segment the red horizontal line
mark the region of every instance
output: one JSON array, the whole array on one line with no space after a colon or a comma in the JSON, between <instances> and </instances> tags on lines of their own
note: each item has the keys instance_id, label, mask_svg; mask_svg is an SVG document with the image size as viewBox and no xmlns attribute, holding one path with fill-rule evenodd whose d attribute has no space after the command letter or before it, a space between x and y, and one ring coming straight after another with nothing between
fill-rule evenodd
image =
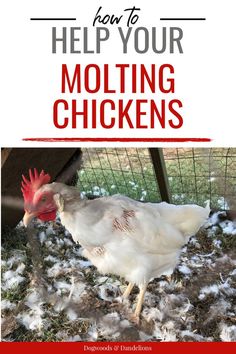
<instances>
[{"instance_id":1,"label":"red horizontal line","mask_svg":"<svg viewBox=\"0 0 236 354\"><path fill-rule=\"evenodd\" d=\"M151 142L160 142L173 143L171 142L177 143L182 142L180 143L189 142L211 142L212 140L213 139L207 138L194 138L190 137L176 138L135 138L109 137L111 138L103 137L85 137L63 138L58 138L54 137L50 138L34 137L36 138L24 138L21 140L26 141L48 142Z\"/></svg>"}]
</instances>

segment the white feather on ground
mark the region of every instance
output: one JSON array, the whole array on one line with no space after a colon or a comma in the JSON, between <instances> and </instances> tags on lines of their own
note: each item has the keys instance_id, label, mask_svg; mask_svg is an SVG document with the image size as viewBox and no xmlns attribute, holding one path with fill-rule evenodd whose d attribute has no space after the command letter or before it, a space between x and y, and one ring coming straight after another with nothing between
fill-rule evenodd
<instances>
[{"instance_id":1,"label":"white feather on ground","mask_svg":"<svg viewBox=\"0 0 236 354\"><path fill-rule=\"evenodd\" d=\"M49 297L45 299L41 292L35 287L29 288L30 281L29 277L31 269L29 253L25 248L8 251L4 244L2 252L3 259L2 266L2 304L3 324L7 324L7 319L13 314L16 321L15 328L3 339L7 341L26 340L96 341L100 340L131 341L216 341L236 341L235 315L236 311L236 289L235 250L231 247L225 248L225 242L236 237L236 227L234 222L220 222L217 215L210 220L204 233L196 236L183 249L179 263L170 282L164 278L153 281L149 284L145 299L139 328L130 321L131 308L136 295L134 289L134 294L124 303L120 303L120 289L125 289L125 282L120 278L108 275L102 277L91 264L81 256L81 248L73 243L69 234L60 226L56 227L38 224L38 233L45 265L43 272ZM24 230L19 225L19 230ZM23 305L18 307L19 302Z\"/></svg>"}]
</instances>

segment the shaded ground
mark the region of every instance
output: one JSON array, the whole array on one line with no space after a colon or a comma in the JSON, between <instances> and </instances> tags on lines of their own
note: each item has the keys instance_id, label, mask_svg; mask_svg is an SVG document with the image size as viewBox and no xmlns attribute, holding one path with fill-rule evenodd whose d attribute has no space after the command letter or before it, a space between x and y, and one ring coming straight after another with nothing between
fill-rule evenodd
<instances>
[{"instance_id":1,"label":"shaded ground","mask_svg":"<svg viewBox=\"0 0 236 354\"><path fill-rule=\"evenodd\" d=\"M169 282L165 277L151 281L145 297L140 326L133 324L130 320L138 289L134 289L128 301L122 302L120 296L126 285L124 280L111 275L101 276L91 264L81 256L81 248L73 243L71 237L59 223L45 225L37 223L27 234L20 224L16 230L5 230L2 236L2 336L5 341L200 341L236 341L236 223L226 220L223 213L212 215L207 226L183 248L180 262Z\"/></svg>"}]
</instances>

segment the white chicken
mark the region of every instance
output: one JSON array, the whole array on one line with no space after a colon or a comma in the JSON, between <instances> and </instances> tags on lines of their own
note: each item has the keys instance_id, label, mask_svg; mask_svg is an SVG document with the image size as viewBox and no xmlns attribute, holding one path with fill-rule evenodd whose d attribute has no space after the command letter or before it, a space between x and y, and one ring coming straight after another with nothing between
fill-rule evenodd
<instances>
[{"instance_id":1,"label":"white chicken","mask_svg":"<svg viewBox=\"0 0 236 354\"><path fill-rule=\"evenodd\" d=\"M104 274L111 273L125 278L129 283L123 297L127 298L136 283L140 290L134 315L137 320L140 315L145 293L148 284L151 279L172 273L177 263L182 246L188 242L189 237L195 234L208 218L209 212L209 205L204 208L197 205L182 205L178 206L166 203L142 203L121 195L117 195L90 200L81 199L78 189L59 183L50 183L50 176L42 171L39 175L35 168L33 173L29 171L30 178L28 181L23 175L22 189L25 205L24 223L26 227L34 216L46 221L55 220L58 211L62 223L71 234L75 242L79 242L84 249L83 254L88 259L97 267L98 271Z\"/></svg>"}]
</instances>

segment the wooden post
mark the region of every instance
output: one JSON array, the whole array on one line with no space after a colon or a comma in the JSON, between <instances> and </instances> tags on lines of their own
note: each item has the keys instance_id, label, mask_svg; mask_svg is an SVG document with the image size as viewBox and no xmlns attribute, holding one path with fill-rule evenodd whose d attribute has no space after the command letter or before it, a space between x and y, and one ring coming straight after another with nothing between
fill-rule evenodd
<instances>
[{"instance_id":1,"label":"wooden post","mask_svg":"<svg viewBox=\"0 0 236 354\"><path fill-rule=\"evenodd\" d=\"M165 202L171 203L171 196L168 179L165 162L162 149L160 148L149 148L150 153L154 169L158 184L162 201L167 201Z\"/></svg>"}]
</instances>

